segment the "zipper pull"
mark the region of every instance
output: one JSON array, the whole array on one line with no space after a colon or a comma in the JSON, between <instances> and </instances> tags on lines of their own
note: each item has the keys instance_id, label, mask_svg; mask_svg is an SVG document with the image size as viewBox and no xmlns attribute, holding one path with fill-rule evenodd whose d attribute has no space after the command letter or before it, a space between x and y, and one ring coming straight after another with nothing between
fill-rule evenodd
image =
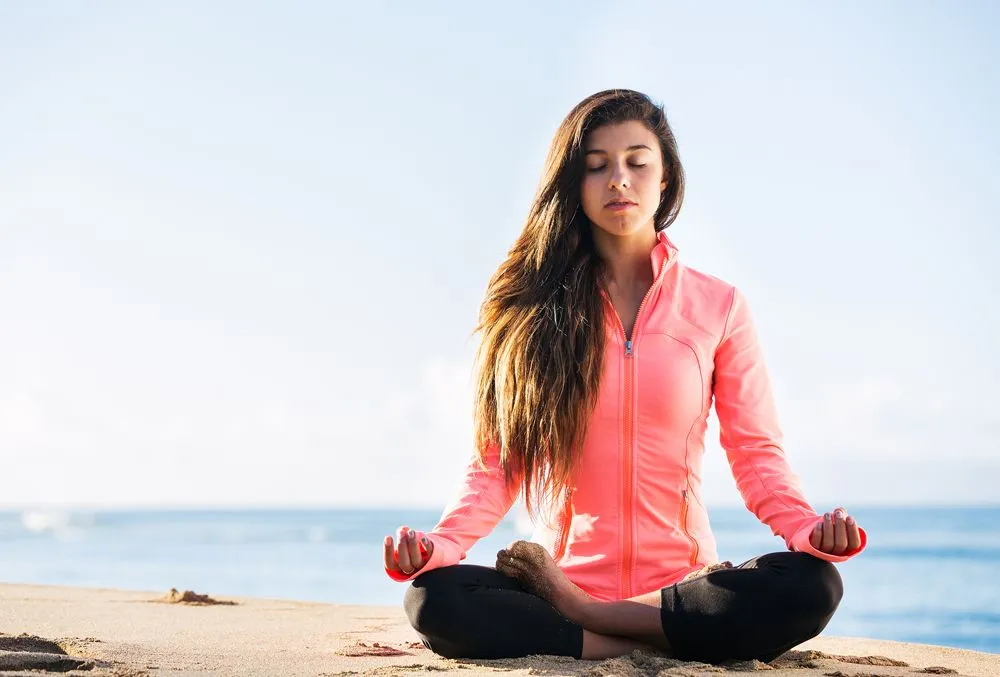
<instances>
[{"instance_id":1,"label":"zipper pull","mask_svg":"<svg viewBox=\"0 0 1000 677\"><path fill-rule=\"evenodd\" d=\"M625 345L626 349L625 356L628 357L632 356L632 341L627 339Z\"/></svg>"}]
</instances>

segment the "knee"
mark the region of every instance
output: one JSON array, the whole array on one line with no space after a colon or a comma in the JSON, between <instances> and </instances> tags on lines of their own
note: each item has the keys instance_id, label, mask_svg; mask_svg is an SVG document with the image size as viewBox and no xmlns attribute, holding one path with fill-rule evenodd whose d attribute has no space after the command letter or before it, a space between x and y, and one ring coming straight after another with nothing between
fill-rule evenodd
<instances>
[{"instance_id":1,"label":"knee","mask_svg":"<svg viewBox=\"0 0 1000 677\"><path fill-rule=\"evenodd\" d=\"M839 572L834 564L811 556L806 554L802 554L801 571L800 603L804 604L811 615L821 618L829 618L835 613L842 599L844 592L843 581Z\"/></svg>"},{"instance_id":2,"label":"knee","mask_svg":"<svg viewBox=\"0 0 1000 677\"><path fill-rule=\"evenodd\" d=\"M420 576L411 583L404 595L404 609L412 628L425 637L447 634L449 627L453 625L461 604L459 587L450 583L447 577L442 575L443 570L433 570Z\"/></svg>"}]
</instances>

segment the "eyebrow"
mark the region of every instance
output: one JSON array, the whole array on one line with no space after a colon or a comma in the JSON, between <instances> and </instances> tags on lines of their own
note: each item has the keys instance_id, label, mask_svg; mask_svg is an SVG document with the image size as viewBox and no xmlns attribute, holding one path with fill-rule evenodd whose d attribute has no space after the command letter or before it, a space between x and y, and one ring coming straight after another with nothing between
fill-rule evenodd
<instances>
[{"instance_id":1,"label":"eyebrow","mask_svg":"<svg viewBox=\"0 0 1000 677\"><path fill-rule=\"evenodd\" d=\"M630 151L643 149L652 151L651 148L643 144L629 146L626 150ZM586 150L585 155L596 154L607 154L606 150L598 149Z\"/></svg>"}]
</instances>

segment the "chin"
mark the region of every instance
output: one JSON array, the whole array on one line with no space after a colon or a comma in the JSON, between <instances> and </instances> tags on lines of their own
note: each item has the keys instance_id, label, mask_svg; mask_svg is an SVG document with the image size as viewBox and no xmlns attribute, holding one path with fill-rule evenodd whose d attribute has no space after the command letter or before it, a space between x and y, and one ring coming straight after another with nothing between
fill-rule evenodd
<instances>
[{"instance_id":1,"label":"chin","mask_svg":"<svg viewBox=\"0 0 1000 677\"><path fill-rule=\"evenodd\" d=\"M631 219L623 219L602 223L596 224L597 228L611 235L622 237L632 235L642 230L642 223Z\"/></svg>"}]
</instances>

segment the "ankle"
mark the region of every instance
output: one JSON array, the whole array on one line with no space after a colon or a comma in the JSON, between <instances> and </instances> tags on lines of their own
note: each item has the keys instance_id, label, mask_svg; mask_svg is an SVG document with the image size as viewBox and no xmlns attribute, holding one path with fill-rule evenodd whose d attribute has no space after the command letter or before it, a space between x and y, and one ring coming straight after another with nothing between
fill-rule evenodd
<instances>
[{"instance_id":1,"label":"ankle","mask_svg":"<svg viewBox=\"0 0 1000 677\"><path fill-rule=\"evenodd\" d=\"M565 617L577 624L587 628L593 624L593 621L599 614L602 603L595 600L581 591L582 595L574 595L567 598L561 602L558 609Z\"/></svg>"}]
</instances>

